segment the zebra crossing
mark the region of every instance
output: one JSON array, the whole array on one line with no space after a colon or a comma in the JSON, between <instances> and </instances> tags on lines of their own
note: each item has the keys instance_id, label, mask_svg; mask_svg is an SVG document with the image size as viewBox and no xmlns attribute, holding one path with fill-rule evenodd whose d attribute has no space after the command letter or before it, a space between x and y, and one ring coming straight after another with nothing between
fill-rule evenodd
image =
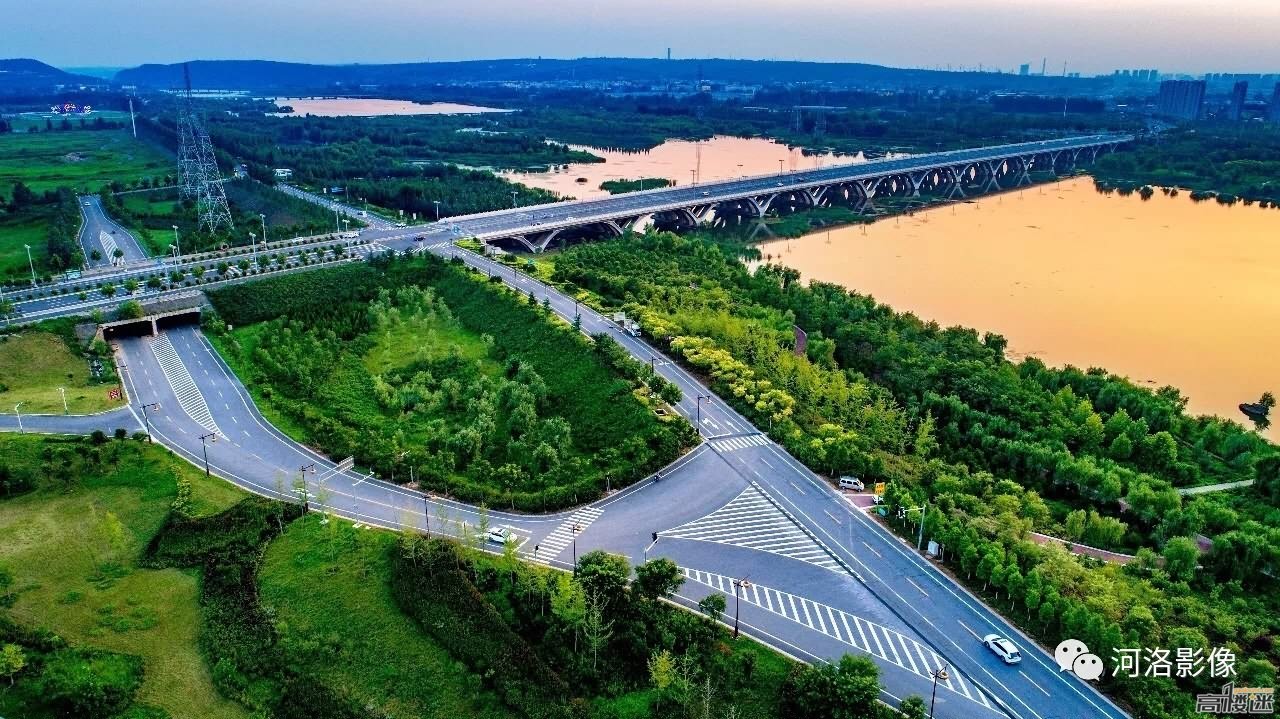
<instances>
[{"instance_id":1,"label":"zebra crossing","mask_svg":"<svg viewBox=\"0 0 1280 719\"><path fill-rule=\"evenodd\" d=\"M753 484L728 503L715 511L691 522L660 532L658 536L732 545L771 553L813 564L821 568L839 572L843 569L830 553L786 515Z\"/></svg>"},{"instance_id":2,"label":"zebra crossing","mask_svg":"<svg viewBox=\"0 0 1280 719\"><path fill-rule=\"evenodd\" d=\"M752 583L737 591L739 600L798 623L931 681L929 672L950 665L927 646L901 633L841 610L789 593ZM938 685L977 703L991 707L981 688L951 666L945 680L939 678ZM681 567L686 578L730 595L734 594L733 577Z\"/></svg>"},{"instance_id":3,"label":"zebra crossing","mask_svg":"<svg viewBox=\"0 0 1280 719\"><path fill-rule=\"evenodd\" d=\"M767 445L769 441L767 436L758 433L719 439L712 439L708 442L718 451L724 453L748 448L754 446L763 446Z\"/></svg>"},{"instance_id":4,"label":"zebra crossing","mask_svg":"<svg viewBox=\"0 0 1280 719\"><path fill-rule=\"evenodd\" d=\"M149 344L182 409L198 424L209 431L222 434L214 421L206 402L186 367L182 362L167 335L161 334Z\"/></svg>"},{"instance_id":5,"label":"zebra crossing","mask_svg":"<svg viewBox=\"0 0 1280 719\"><path fill-rule=\"evenodd\" d=\"M99 238L100 243L103 249L103 260L114 264L115 259L114 255L119 246L109 232L104 231L100 231Z\"/></svg>"},{"instance_id":6,"label":"zebra crossing","mask_svg":"<svg viewBox=\"0 0 1280 719\"><path fill-rule=\"evenodd\" d=\"M547 565L567 547L573 542L575 532L573 528L577 527L577 533L581 533L603 513L603 509L588 506L581 508L575 512L546 537L537 544L537 551L533 561Z\"/></svg>"}]
</instances>

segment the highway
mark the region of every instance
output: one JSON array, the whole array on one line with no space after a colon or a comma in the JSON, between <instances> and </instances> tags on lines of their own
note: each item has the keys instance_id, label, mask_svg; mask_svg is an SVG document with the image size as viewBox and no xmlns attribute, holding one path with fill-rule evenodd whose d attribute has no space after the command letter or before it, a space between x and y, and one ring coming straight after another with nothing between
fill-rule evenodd
<instances>
[{"instance_id":1,"label":"highway","mask_svg":"<svg viewBox=\"0 0 1280 719\"><path fill-rule=\"evenodd\" d=\"M494 237L540 222L574 222L692 200L709 184L591 201L489 213L413 230L367 230L361 240L367 248L433 253L462 260L550 303L551 310L569 322L579 310L584 333L610 332L635 358L648 363L684 392L675 410L697 425L706 442L666 471L660 482L650 478L588 506L541 517L489 511L489 522L512 527L528 560L565 568L576 554L598 548L623 553L636 562L658 556L671 557L687 574L678 599L689 607L713 590L729 595L729 622L734 610L732 578L750 579L739 606L744 631L781 651L808 661L832 660L847 652L869 655L881 667L885 701L893 703L909 694L930 695L929 671L947 665L951 678L939 684L938 715L949 717L1007 716L1016 719L1117 718L1127 716L1088 684L1058 671L1050 655L784 450L662 353L566 296L506 266L458 248L451 241L458 236ZM246 390L196 328L178 328L154 337L118 339L115 350L130 401L128 415L119 410L99 419L108 433L129 419L131 432L149 422L153 437L193 463L230 480L253 492L294 499L293 480L305 476L310 503L365 526L457 533L481 523L476 509L444 498L429 497L335 463L286 437L259 414ZM794 184L830 182L832 176L878 176L918 157L782 175ZM1012 638L1022 650L1024 662L1006 667L978 639L989 632ZM23 419L33 431L88 432L94 419L49 416ZM716 183L717 197L756 192L783 181L772 176ZM957 163L985 149L940 154ZM2 415L0 429L16 430L15 416ZM52 307L48 316L82 310ZM141 418L141 405L158 406ZM1026 144L1007 152L1026 153Z\"/></svg>"},{"instance_id":2,"label":"highway","mask_svg":"<svg viewBox=\"0 0 1280 719\"><path fill-rule=\"evenodd\" d=\"M122 226L107 216L101 205L101 199L95 195L85 195L77 198L79 202L83 220L78 239L88 265L93 268L110 267L147 260L147 255L136 238ZM97 249L100 258L94 261L92 254ZM117 249L124 254L119 258L114 257Z\"/></svg>"}]
</instances>

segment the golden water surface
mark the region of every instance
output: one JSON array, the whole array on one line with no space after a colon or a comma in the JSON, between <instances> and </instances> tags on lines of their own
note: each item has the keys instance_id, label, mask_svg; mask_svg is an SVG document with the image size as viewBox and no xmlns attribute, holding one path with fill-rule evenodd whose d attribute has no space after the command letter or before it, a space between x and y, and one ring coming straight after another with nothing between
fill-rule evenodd
<instances>
[{"instance_id":1,"label":"golden water surface","mask_svg":"<svg viewBox=\"0 0 1280 719\"><path fill-rule=\"evenodd\" d=\"M864 161L862 154L838 156L831 154L804 155L800 150L767 139L718 136L704 141L671 140L649 150L640 152L616 151L584 146L570 146L606 159L603 163L572 164L549 172L505 172L500 175L519 183L556 192L562 196L583 199L608 195L599 187L606 180L664 178L681 185L788 171L799 171Z\"/></svg>"},{"instance_id":2,"label":"golden water surface","mask_svg":"<svg viewBox=\"0 0 1280 719\"><path fill-rule=\"evenodd\" d=\"M1280 393L1280 210L1191 201L1185 192L1170 198L1158 192L1149 199L1097 193L1090 178L1083 177L877 222L870 226L821 231L799 239L766 241L758 247L768 257L799 270L805 278L838 283L926 319L998 332L1008 338L1010 357L1034 355L1051 365L1100 366L1147 386L1175 385L1189 398L1189 412L1210 413L1245 422L1236 405L1255 400L1265 390ZM1269 437L1280 440L1280 428L1271 428Z\"/></svg>"}]
</instances>

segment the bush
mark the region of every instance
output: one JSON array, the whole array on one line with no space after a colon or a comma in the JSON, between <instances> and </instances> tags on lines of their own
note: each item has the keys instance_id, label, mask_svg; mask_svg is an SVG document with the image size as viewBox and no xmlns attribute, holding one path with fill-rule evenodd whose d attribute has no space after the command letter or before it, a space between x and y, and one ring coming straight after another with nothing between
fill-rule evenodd
<instances>
[{"instance_id":1,"label":"bush","mask_svg":"<svg viewBox=\"0 0 1280 719\"><path fill-rule=\"evenodd\" d=\"M46 703L64 715L90 719L113 716L128 706L142 679L141 659L121 654L68 648L56 650L45 657L38 681L39 691Z\"/></svg>"}]
</instances>

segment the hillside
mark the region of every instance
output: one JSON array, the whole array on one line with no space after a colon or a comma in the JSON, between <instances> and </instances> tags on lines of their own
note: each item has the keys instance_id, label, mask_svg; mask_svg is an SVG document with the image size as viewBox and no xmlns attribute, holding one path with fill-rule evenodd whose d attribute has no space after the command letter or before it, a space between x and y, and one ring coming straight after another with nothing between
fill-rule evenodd
<instances>
[{"instance_id":1,"label":"hillside","mask_svg":"<svg viewBox=\"0 0 1280 719\"><path fill-rule=\"evenodd\" d=\"M103 79L69 73L34 59L24 58L13 58L0 60L0 93L13 93L52 89L57 85L79 85L84 84L93 85L104 84Z\"/></svg>"}]
</instances>

